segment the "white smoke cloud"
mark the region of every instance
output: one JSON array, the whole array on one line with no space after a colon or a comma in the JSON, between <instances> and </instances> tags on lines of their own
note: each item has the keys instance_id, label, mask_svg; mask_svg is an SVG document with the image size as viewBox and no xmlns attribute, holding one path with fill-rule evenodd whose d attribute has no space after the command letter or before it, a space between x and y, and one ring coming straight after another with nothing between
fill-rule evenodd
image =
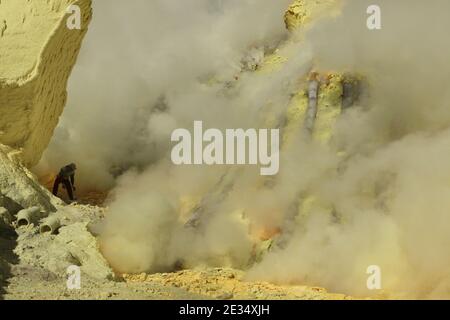
<instances>
[{"instance_id":1,"label":"white smoke cloud","mask_svg":"<svg viewBox=\"0 0 450 320\"><path fill-rule=\"evenodd\" d=\"M345 72L356 72L364 75L370 86L370 95L361 101L361 106L349 111L340 118L335 131L335 142L338 150L347 154L348 160L338 165L335 174L329 174L316 183L315 194L321 201L331 207L339 220L338 224L333 216L321 214L320 206L311 209L310 216L296 231L292 240L285 250L275 250L250 272L250 278L262 278L274 281L319 284L331 290L363 296L374 294L366 288L367 266L377 265L381 268L383 289L393 297L413 297L418 298L449 297L448 271L450 260L447 250L449 240L448 166L450 155L447 146L450 141L448 126L450 122L447 88L450 74L450 66L447 61L450 45L443 33L450 27L447 13L450 5L447 1L377 1L382 11L382 30L370 32L366 27L366 9L371 1L347 1L340 16L322 21L308 32L307 40L312 46L317 68Z\"/></svg>"},{"instance_id":2,"label":"white smoke cloud","mask_svg":"<svg viewBox=\"0 0 450 320\"><path fill-rule=\"evenodd\" d=\"M157 1L134 0L130 3L116 0L108 1L94 1L94 17L69 84L69 101L51 144L37 171L45 172L72 161L80 162L80 183L85 187L108 188L115 184L111 172L122 171L133 166L144 167L161 159L168 144L167 135L172 128L190 126L193 120L202 120L212 126L229 126L237 121L247 126L257 110L249 111L238 120L236 116L239 110L238 102L231 106L228 100L217 95L218 87L208 88L205 83L213 79L218 82L232 81L242 68L241 61L246 52L264 52L264 46L270 49L286 36L282 16L289 1L221 0ZM262 96L251 102L256 109L268 95L256 87L251 94ZM161 115L159 111L169 109L168 113Z\"/></svg>"},{"instance_id":3,"label":"white smoke cloud","mask_svg":"<svg viewBox=\"0 0 450 320\"><path fill-rule=\"evenodd\" d=\"M242 72L257 65L267 52L275 49L287 36L282 17L290 1L260 1L250 0L212 1L208 0L172 1L154 1L134 0L132 6L122 1L94 1L94 18L69 85L69 102L52 142L37 170L43 172L56 169L67 161L79 163L79 184L85 188L116 188L112 191L107 218L104 225L100 226L102 251L118 271L136 272L169 269L181 261L185 265L209 264L245 266L253 249L240 213L230 214L226 203L217 205L217 214L206 222L202 234L183 227L179 200L199 198L215 186L227 168L173 167L169 158L171 130L181 127L191 128L194 120L202 120L206 127L225 128L257 128L263 125L261 111L271 107L280 115L287 103L298 74L303 75L307 69L308 54L302 56L304 63L286 66L284 75L275 75L266 79ZM122 174L117 180L114 174Z\"/></svg>"},{"instance_id":4,"label":"white smoke cloud","mask_svg":"<svg viewBox=\"0 0 450 320\"><path fill-rule=\"evenodd\" d=\"M82 183L87 187L109 188L115 185L109 204L108 216L101 228L100 240L104 254L119 272L132 272L169 270L181 262L187 267L203 264L246 267L254 253L252 229L282 229L294 203L300 201L300 214L290 227L292 235L284 247L276 248L250 269L248 277L276 282L318 285L333 291L362 296L374 294L366 289L367 266L381 266L383 289L393 297L449 297L449 232L450 153L447 147L450 141L450 100L446 88L450 79L450 65L447 61L450 48L445 32L450 26L448 1L436 0L431 3L417 0L377 1L382 10L382 30L370 32L366 27L366 8L373 3L365 0L346 0L340 16L320 19L301 42L287 45L291 58L280 71L264 75L243 71L242 61L254 63L286 39L282 17L289 1L230 0L226 1L133 1L133 6L122 1L95 2L94 19L69 88L69 103L53 141L39 169L45 171L71 161L79 162ZM191 128L193 120L201 120L210 128L262 127L268 110L277 120L281 118L291 97L312 66L312 56L315 70L363 74L369 88L357 106L343 114L336 125L332 145L328 147L307 141L300 133L282 154L280 172L269 188L253 168L199 167L173 167L167 157L171 130L181 127ZM207 217L198 230L184 228L185 216L202 198ZM116 180L111 172L124 173ZM227 179L232 182L230 190L226 191Z\"/></svg>"}]
</instances>

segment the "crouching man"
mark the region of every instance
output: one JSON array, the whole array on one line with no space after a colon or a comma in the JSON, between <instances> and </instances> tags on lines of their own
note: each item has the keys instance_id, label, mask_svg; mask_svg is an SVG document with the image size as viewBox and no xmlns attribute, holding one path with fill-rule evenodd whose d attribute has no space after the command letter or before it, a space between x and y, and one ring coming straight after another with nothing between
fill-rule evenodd
<instances>
[{"instance_id":1,"label":"crouching man","mask_svg":"<svg viewBox=\"0 0 450 320\"><path fill-rule=\"evenodd\" d=\"M75 175L76 165L72 163L62 168L61 169L56 178L54 184L53 189L53 193L56 197L58 193L59 185L62 183L66 190L71 201L75 201L77 199L74 197L75 185L74 186L75 181L74 177Z\"/></svg>"}]
</instances>

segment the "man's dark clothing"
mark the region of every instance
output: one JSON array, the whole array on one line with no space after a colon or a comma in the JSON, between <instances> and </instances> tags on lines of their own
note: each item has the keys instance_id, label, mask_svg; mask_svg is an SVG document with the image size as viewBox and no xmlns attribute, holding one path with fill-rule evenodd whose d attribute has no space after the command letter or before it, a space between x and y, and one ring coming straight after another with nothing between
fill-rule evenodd
<instances>
[{"instance_id":1,"label":"man's dark clothing","mask_svg":"<svg viewBox=\"0 0 450 320\"><path fill-rule=\"evenodd\" d=\"M73 192L75 179L74 180L75 171L76 167L73 165L69 165L64 167L63 167L58 174L55 180L53 188L53 193L55 196L58 194L58 190L59 186L61 183L64 185L67 192L70 200L74 200Z\"/></svg>"}]
</instances>

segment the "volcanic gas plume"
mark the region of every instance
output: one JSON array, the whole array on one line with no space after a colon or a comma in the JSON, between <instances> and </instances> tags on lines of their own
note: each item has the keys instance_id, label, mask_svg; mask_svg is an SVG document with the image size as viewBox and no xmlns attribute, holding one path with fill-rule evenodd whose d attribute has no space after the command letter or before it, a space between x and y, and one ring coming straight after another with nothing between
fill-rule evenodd
<instances>
[{"instance_id":1,"label":"volcanic gas plume","mask_svg":"<svg viewBox=\"0 0 450 320\"><path fill-rule=\"evenodd\" d=\"M378 0L382 15L382 30L369 30L366 25L368 0L337 1L333 8L293 32L287 31L282 17L291 0L188 0L184 1L152 0L134 0L132 6L122 0L94 2L94 19L69 87L69 105L38 170L42 172L53 170L66 162L77 161L84 188L111 189L105 222L98 227L103 254L117 271L131 273L172 270L177 267L230 266L248 270L248 278L281 283L296 283L323 286L330 290L361 296L373 295L366 287L367 267L375 264L381 268L383 289L390 297L449 298L450 238L450 96L447 89L450 79L450 44L446 32L450 27L450 3L445 0ZM194 120L201 120L208 128L279 128L284 140L289 135L289 142L281 146L279 175L269 178L260 176L259 169L252 166L174 166L170 158L171 134L175 128L191 128ZM303 121L295 122L292 106L303 98L312 71L325 83L327 74L356 75L364 85L356 104L342 112L335 122L327 122L330 139L326 143L313 138L303 129ZM272 238L272 248L258 260L254 256L262 239ZM185 226L194 213L199 217L195 226Z\"/></svg>"}]
</instances>

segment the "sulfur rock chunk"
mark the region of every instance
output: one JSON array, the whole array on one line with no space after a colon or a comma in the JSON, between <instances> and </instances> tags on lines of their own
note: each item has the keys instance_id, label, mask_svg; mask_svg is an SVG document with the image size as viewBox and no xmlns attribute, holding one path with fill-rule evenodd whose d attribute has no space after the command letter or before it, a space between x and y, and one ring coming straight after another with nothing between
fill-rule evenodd
<instances>
[{"instance_id":1,"label":"sulfur rock chunk","mask_svg":"<svg viewBox=\"0 0 450 320\"><path fill-rule=\"evenodd\" d=\"M20 151L20 158L28 167L37 163L48 144L65 105L67 96L66 87L69 76L78 56L82 40L85 34L92 15L91 0L0 0L0 143L14 148ZM80 8L81 16L81 29L70 30L67 26L67 18L74 13L67 9L72 5L76 5Z\"/></svg>"},{"instance_id":2,"label":"sulfur rock chunk","mask_svg":"<svg viewBox=\"0 0 450 320\"><path fill-rule=\"evenodd\" d=\"M313 1L309 0L295 0L289 7L285 14L285 23L288 30L292 31L298 29L298 28L307 24L313 20L316 20L320 15L333 13L333 10L329 10L336 8L340 0L317 0Z\"/></svg>"}]
</instances>

